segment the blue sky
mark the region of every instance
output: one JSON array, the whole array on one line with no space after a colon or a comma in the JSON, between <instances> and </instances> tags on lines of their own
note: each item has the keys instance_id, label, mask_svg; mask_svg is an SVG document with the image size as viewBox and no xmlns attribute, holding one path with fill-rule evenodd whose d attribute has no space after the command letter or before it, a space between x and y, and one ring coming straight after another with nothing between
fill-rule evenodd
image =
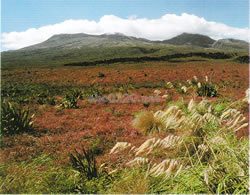
<instances>
[{"instance_id":1,"label":"blue sky","mask_svg":"<svg viewBox=\"0 0 250 195\"><path fill-rule=\"evenodd\" d=\"M172 13L177 14L186 13L193 14L200 17L204 17L206 20L220 22L235 27L248 27L249 23L248 0L2 0L2 32L23 31L29 28L35 28L46 25L53 24L69 19L82 19L97 20L104 15L112 14L126 19L128 16L135 15L138 17L157 18L167 13Z\"/></svg>"}]
</instances>

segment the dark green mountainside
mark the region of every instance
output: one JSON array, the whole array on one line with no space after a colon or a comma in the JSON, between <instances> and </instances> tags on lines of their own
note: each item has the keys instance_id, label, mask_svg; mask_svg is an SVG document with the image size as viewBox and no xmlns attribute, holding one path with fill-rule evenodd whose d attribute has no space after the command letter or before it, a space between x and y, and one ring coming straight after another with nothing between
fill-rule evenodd
<instances>
[{"instance_id":1,"label":"dark green mountainside","mask_svg":"<svg viewBox=\"0 0 250 195\"><path fill-rule=\"evenodd\" d=\"M193 57L192 56L209 58L216 55L206 55L210 53L217 53L216 60L220 56L224 56L224 52L228 56L236 57L242 55L248 55L248 43L240 40L234 40L234 44L229 44L225 41L216 41L207 36L196 34L190 34L184 33L171 39L162 41L152 41L145 39L128 36L121 34L115 34L91 35L81 33L77 34L65 34L55 35L43 42L35 45L12 51L6 51L1 53L2 63L2 67L33 66L58 66L68 64L90 64L134 61L153 60L171 60L172 58ZM194 53L200 53L197 55Z\"/></svg>"},{"instance_id":2,"label":"dark green mountainside","mask_svg":"<svg viewBox=\"0 0 250 195\"><path fill-rule=\"evenodd\" d=\"M177 36L171 39L163 41L165 43L176 45L188 45L202 47L207 47L207 48L212 46L212 44L216 41L205 35L195 34L184 33L182 34Z\"/></svg>"}]
</instances>

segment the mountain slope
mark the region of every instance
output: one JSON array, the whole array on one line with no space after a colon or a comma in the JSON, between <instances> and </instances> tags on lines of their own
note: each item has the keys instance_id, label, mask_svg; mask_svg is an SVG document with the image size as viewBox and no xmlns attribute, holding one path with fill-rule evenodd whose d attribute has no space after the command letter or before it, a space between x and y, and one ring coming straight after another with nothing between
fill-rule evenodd
<instances>
[{"instance_id":1,"label":"mountain slope","mask_svg":"<svg viewBox=\"0 0 250 195\"><path fill-rule=\"evenodd\" d=\"M118 34L118 33L110 35L105 34L101 35L90 35L82 33L78 33L80 34L63 34L55 35L43 42L35 45L23 48L20 50L32 50L39 49L54 48L75 49L79 49L82 47L86 47L86 46L90 47L109 46L109 47L114 46L135 46L143 44L148 44L152 43L151 41L144 39L135 38L135 37L126 36L122 34Z\"/></svg>"},{"instance_id":2,"label":"mountain slope","mask_svg":"<svg viewBox=\"0 0 250 195\"><path fill-rule=\"evenodd\" d=\"M236 50L247 50L249 47L249 43L248 43L245 41L233 39L221 39L213 43L212 47L215 48L219 49Z\"/></svg>"},{"instance_id":3,"label":"mountain slope","mask_svg":"<svg viewBox=\"0 0 250 195\"><path fill-rule=\"evenodd\" d=\"M203 47L211 47L211 45L216 41L205 35L195 34L183 33L171 39L163 41L165 43L176 45L189 45Z\"/></svg>"},{"instance_id":4,"label":"mountain slope","mask_svg":"<svg viewBox=\"0 0 250 195\"><path fill-rule=\"evenodd\" d=\"M18 50L1 52L2 67L19 66L55 66L73 63L86 62L86 63L96 61L108 61L113 59L128 58L157 57L176 54L186 54L192 52L206 53L215 52L223 53L224 51L229 52L228 49L224 50L224 47L219 47L218 44L211 48L212 43L217 43L212 39L203 35L184 33L169 40L161 41L152 41L145 39L128 36L121 34L113 34L109 35L105 34L101 35L91 35L81 33L77 34L65 34L55 35L43 42L38 44L23 48ZM241 50L238 51L245 54L243 55L248 55L248 48ZM238 52L237 48L234 52ZM230 47L230 43L229 45L226 47Z\"/></svg>"}]
</instances>

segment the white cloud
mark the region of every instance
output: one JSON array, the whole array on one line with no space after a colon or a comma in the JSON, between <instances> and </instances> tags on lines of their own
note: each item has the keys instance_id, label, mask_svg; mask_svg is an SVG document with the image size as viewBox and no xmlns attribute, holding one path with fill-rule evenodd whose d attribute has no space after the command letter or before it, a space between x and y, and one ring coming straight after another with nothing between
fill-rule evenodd
<instances>
[{"instance_id":1,"label":"white cloud","mask_svg":"<svg viewBox=\"0 0 250 195\"><path fill-rule=\"evenodd\" d=\"M125 19L112 15L104 15L99 21L87 20L67 20L63 22L51 25L43 26L39 28L31 28L22 32L16 32L2 33L1 38L2 45L4 50L13 49L17 49L42 42L51 37L52 35L64 33L70 34L77 33L84 33L97 35L105 33L109 33L110 34L119 32L129 36L132 36L144 38L152 40L166 40L184 32L193 33L197 33L207 35L215 39L228 38L234 38L248 41L249 32L249 28L237 28L226 25L222 23L208 21L203 18L193 15L184 13L180 15L167 14L157 19L138 18L135 16L131 16Z\"/></svg>"}]
</instances>

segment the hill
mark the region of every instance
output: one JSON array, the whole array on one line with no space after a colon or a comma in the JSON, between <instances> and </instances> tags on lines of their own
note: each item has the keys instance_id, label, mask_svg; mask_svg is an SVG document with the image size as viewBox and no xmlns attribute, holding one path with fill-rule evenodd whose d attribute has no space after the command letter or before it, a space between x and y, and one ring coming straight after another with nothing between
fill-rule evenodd
<instances>
[{"instance_id":1,"label":"hill","mask_svg":"<svg viewBox=\"0 0 250 195\"><path fill-rule=\"evenodd\" d=\"M232 50L247 50L249 48L249 44L245 41L233 39L221 39L213 43L212 47L215 48L219 49Z\"/></svg>"},{"instance_id":2,"label":"hill","mask_svg":"<svg viewBox=\"0 0 250 195\"><path fill-rule=\"evenodd\" d=\"M163 56L183 56L198 56L192 54L194 53L205 53L197 55L200 56L212 56L208 53L220 53L215 56L224 56L223 53L230 53L230 44L227 44L227 49L223 49L226 47L219 47L218 43L216 47L215 40L203 35L184 33L169 40L159 41L152 41L145 39L128 36L121 34L119 34L87 35L89 34L78 33L80 34L65 34L55 35L41 43L13 51L6 51L1 53L2 61L2 67L31 66L57 66L75 63L86 64L89 62L112 62L121 62L134 60L135 61L142 61L136 58L147 60L150 59L166 60L171 58ZM235 53L239 52L240 53L248 54L248 49L246 48L237 50L235 44L231 44Z\"/></svg>"},{"instance_id":3,"label":"hill","mask_svg":"<svg viewBox=\"0 0 250 195\"><path fill-rule=\"evenodd\" d=\"M53 48L68 49L80 49L83 47L101 47L106 46L104 47L119 46L135 46L143 44L148 44L152 43L151 41L144 39L137 38L123 35L123 34L118 33L114 34L107 35L109 34L97 35L90 35L82 33L77 33L79 34L63 34L55 35L43 42L35 45L23 48L20 50L23 51L41 49Z\"/></svg>"},{"instance_id":4,"label":"hill","mask_svg":"<svg viewBox=\"0 0 250 195\"><path fill-rule=\"evenodd\" d=\"M211 45L216 41L205 35L195 34L183 33L171 39L163 41L165 43L176 45L189 45L201 47L211 47Z\"/></svg>"}]
</instances>

